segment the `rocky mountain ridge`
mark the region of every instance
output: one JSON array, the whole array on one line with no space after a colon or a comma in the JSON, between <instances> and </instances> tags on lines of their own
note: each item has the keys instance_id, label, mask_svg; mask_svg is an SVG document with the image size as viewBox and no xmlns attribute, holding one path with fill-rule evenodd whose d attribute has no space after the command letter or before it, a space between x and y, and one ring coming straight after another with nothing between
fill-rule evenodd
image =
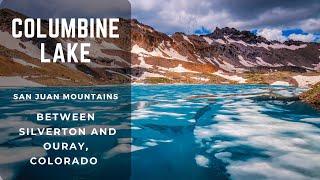
<instances>
[{"instance_id":1,"label":"rocky mountain ridge","mask_svg":"<svg viewBox=\"0 0 320 180\"><path fill-rule=\"evenodd\" d=\"M35 39L12 39L10 22L15 17L27 17L8 9L0 9L0 59L1 67L0 76L18 76L30 81L46 85L85 85L123 83L131 82L136 83L263 83L271 84L277 81L283 81L293 85L300 85L305 78L300 78L301 75L312 78L307 80L312 84L319 79L320 61L320 43L307 43L295 41L287 41L283 43L267 40L248 31L240 31L234 28L216 28L212 33L205 35L189 35L179 32L169 35L162 33L147 25L142 24L136 20L122 20L124 38L116 41L105 39L46 39L45 41L50 44L72 42L91 42L90 57L94 62L87 64L40 64L39 59L40 55L39 41ZM49 47L48 56L53 55ZM44 32L48 27L42 26ZM131 39L129 44L127 39Z\"/></svg>"}]
</instances>

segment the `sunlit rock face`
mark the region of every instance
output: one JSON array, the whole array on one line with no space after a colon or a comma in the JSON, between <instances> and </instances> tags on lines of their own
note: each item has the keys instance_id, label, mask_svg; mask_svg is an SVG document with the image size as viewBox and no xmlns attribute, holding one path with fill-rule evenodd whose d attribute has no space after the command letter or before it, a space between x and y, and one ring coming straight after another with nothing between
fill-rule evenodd
<instances>
[{"instance_id":1,"label":"sunlit rock face","mask_svg":"<svg viewBox=\"0 0 320 180\"><path fill-rule=\"evenodd\" d=\"M29 39L25 38L15 39L11 37L11 19L18 17L28 18L27 16L8 9L1 9L0 36L2 40L0 45L3 50L0 55L4 59L5 67L2 74L6 76L19 75L28 76L28 79L44 85L101 84L130 82L149 83L240 83L244 81L234 81L224 75L230 75L248 73L264 73L287 72L296 74L301 73L315 72L319 70L320 56L320 45L316 43L308 43L290 40L283 43L275 41L269 41L248 31L240 31L234 28L216 28L212 33L200 36L178 32L170 35L160 32L155 29L136 20L120 19L120 39L90 38L85 39L77 38L60 38L56 39L46 38L46 52L45 57L49 58L53 56L55 44L60 43L64 46L69 43L90 42L90 55L91 63L82 63L52 64L44 66L37 62L40 57L40 43L38 39ZM296 81L291 78L292 74L286 74L287 79L280 78L273 80L267 79L256 81L260 83L267 83L271 84L277 80L284 80L292 85L297 85ZM44 76L52 77L54 73L58 77L51 81L46 80ZM222 72L223 77L213 73ZM48 30L48 26L43 25L44 31ZM39 73L39 69L47 70ZM245 79L245 75L239 75ZM58 76L55 72L59 72Z\"/></svg>"}]
</instances>

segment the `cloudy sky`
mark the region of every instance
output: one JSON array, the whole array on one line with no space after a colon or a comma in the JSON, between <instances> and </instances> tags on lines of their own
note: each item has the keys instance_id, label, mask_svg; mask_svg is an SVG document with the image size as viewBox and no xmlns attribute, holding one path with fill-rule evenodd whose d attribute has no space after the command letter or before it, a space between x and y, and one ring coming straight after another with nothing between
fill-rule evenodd
<instances>
[{"instance_id":1,"label":"cloudy sky","mask_svg":"<svg viewBox=\"0 0 320 180\"><path fill-rule=\"evenodd\" d=\"M98 18L105 17L103 18L111 17L115 17L130 18L131 13L131 9L130 4L127 0L0 0L1 4L0 7L3 7L11 9L21 13L27 16L35 18L60 18L62 17L67 18L94 17Z\"/></svg>"},{"instance_id":2,"label":"cloudy sky","mask_svg":"<svg viewBox=\"0 0 320 180\"><path fill-rule=\"evenodd\" d=\"M320 30L320 0L130 0L132 7L132 17L159 30L168 34L179 31L184 32L189 34L194 33L200 34L210 32L217 27L234 27L243 30L250 30L269 39L273 39L283 41L289 38L292 39L307 41L318 41Z\"/></svg>"},{"instance_id":3,"label":"cloudy sky","mask_svg":"<svg viewBox=\"0 0 320 180\"><path fill-rule=\"evenodd\" d=\"M270 40L284 41L290 39L305 41L320 41L320 0L129 0L132 8L132 18L136 18L141 22L151 26L160 31L169 34L176 32L184 32L188 34L204 34L212 32L217 27L234 27L241 30L250 30ZM59 13L69 13L73 9L82 14L94 12L98 17L102 13L106 13L105 7L113 7L110 1L119 2L119 0L44 0L4 0L23 9L27 9L27 7L37 14L41 12L51 12L47 10L40 11L47 5L56 11L59 9ZM39 6L39 11L33 10Z\"/></svg>"}]
</instances>

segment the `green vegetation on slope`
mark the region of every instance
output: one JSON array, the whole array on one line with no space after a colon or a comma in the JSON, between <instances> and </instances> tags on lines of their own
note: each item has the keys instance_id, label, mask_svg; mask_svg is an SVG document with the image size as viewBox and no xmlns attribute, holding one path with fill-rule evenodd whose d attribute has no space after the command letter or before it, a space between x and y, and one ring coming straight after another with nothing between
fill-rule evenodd
<instances>
[{"instance_id":1,"label":"green vegetation on slope","mask_svg":"<svg viewBox=\"0 0 320 180\"><path fill-rule=\"evenodd\" d=\"M149 77L145 79L145 82L149 84L169 84L173 82L170 80L170 79L162 77Z\"/></svg>"},{"instance_id":2,"label":"green vegetation on slope","mask_svg":"<svg viewBox=\"0 0 320 180\"><path fill-rule=\"evenodd\" d=\"M315 84L309 91L308 91L304 93L300 96L301 99L308 103L310 103L318 107L320 107L320 83Z\"/></svg>"}]
</instances>

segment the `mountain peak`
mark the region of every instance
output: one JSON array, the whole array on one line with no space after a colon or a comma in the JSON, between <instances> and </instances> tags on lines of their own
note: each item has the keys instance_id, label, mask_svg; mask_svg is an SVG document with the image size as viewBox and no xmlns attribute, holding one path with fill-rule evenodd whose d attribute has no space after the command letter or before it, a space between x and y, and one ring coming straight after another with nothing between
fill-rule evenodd
<instances>
[{"instance_id":1,"label":"mountain peak","mask_svg":"<svg viewBox=\"0 0 320 180\"><path fill-rule=\"evenodd\" d=\"M241 32L237 30L238 29L226 27L222 28L216 27L216 28L213 33L213 34L218 36L223 35L227 35L238 34Z\"/></svg>"},{"instance_id":2,"label":"mountain peak","mask_svg":"<svg viewBox=\"0 0 320 180\"><path fill-rule=\"evenodd\" d=\"M258 36L253 33L249 31L240 31L234 28L225 27L223 28L219 28L217 27L214 31L214 32L208 35L210 37L216 39L223 39L230 38L238 41L241 40L247 43L252 44L261 43L263 42L267 44L270 44L270 42L264 38L260 36Z\"/></svg>"}]
</instances>

